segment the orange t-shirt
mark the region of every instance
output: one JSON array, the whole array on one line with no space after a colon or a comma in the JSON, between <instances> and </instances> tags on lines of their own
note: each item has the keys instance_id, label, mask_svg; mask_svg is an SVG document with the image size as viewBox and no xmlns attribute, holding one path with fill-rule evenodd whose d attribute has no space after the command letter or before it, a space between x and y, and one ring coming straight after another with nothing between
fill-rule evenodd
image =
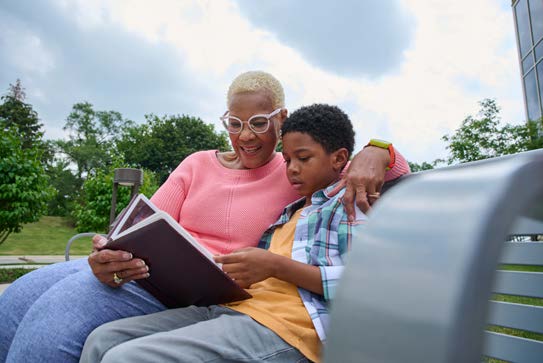
<instances>
[{"instance_id":1,"label":"orange t-shirt","mask_svg":"<svg viewBox=\"0 0 543 363\"><path fill-rule=\"evenodd\" d=\"M226 304L229 308L247 315L276 333L280 337L298 350L311 361L318 362L321 344L311 319L298 293L297 286L293 284L274 278L270 278L254 284L247 290L254 298L230 304ZM287 223L279 227L274 231L270 245L269 251L276 254L291 258L295 227L301 212L300 208Z\"/></svg>"}]
</instances>

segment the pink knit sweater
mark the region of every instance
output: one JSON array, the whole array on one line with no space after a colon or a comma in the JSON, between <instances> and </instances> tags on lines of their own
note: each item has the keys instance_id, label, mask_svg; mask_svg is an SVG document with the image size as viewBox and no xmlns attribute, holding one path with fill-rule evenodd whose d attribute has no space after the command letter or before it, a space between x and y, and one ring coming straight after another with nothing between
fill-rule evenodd
<instances>
[{"instance_id":1,"label":"pink knit sweater","mask_svg":"<svg viewBox=\"0 0 543 363\"><path fill-rule=\"evenodd\" d=\"M287 181L282 155L278 153L270 162L260 168L244 170L229 169L221 165L216 156L216 150L198 152L186 158L173 172L151 199L158 207L168 213L213 253L228 253L236 249L251 246L256 246L262 234L270 224L274 222L285 206L300 197Z\"/></svg>"},{"instance_id":2,"label":"pink knit sweater","mask_svg":"<svg viewBox=\"0 0 543 363\"><path fill-rule=\"evenodd\" d=\"M243 247L256 246L262 234L278 217L285 206L300 197L288 182L282 155L278 153L269 163L257 169L239 170L226 168L218 161L215 150L196 152L186 158L172 173L168 179L150 199L159 208L167 212L214 254L224 254ZM393 179L409 170L406 162L400 154L396 152L396 166L386 173L386 180Z\"/></svg>"}]
</instances>

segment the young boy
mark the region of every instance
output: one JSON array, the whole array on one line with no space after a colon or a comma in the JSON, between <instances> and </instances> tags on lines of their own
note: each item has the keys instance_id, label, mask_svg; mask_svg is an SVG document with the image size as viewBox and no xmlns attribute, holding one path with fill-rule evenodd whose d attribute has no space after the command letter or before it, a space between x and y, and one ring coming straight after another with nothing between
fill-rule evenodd
<instances>
[{"instance_id":1,"label":"young boy","mask_svg":"<svg viewBox=\"0 0 543 363\"><path fill-rule=\"evenodd\" d=\"M217 256L216 261L223 264L223 270L253 295L252 299L220 306L173 309L154 314L120 320L99 327L88 338L81 357L82 362L126 362L170 361L183 362L206 361L265 361L282 362L319 361L320 350L329 321L327 304L333 297L336 285L343 269L343 258L349 249L354 229L366 218L360 211L354 224L349 222L340 201L343 191L332 197L328 194L334 187L353 150L354 144L354 132L349 118L338 107L321 104L316 104L296 110L282 125L283 154L287 167L288 179L304 198L286 207L277 222L264 233L259 248L245 248L228 255Z\"/></svg>"}]
</instances>

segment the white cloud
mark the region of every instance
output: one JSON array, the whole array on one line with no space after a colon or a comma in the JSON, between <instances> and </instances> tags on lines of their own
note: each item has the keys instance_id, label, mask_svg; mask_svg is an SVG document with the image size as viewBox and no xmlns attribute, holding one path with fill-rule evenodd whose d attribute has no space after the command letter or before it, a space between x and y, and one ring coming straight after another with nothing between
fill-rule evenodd
<instances>
[{"instance_id":1,"label":"white cloud","mask_svg":"<svg viewBox=\"0 0 543 363\"><path fill-rule=\"evenodd\" d=\"M101 29L107 24L113 24L146 44L153 43L169 49L180 59L169 60L161 71L166 79L177 72L171 65L179 61L187 84L174 85L174 98L179 97L181 107L177 112L192 114L218 126L217 117L224 112L226 90L230 81L241 72L252 69L265 69L281 80L285 88L288 108L292 110L302 105L317 102L338 104L350 114L357 131L357 147L361 147L371 136L392 140L408 159L421 162L445 156L444 144L439 137L455 130L466 116L478 112L478 102L484 98L496 98L503 111L503 120L509 122L522 122L524 114L512 15L510 9L493 0L468 1L464 0L444 2L440 0L403 0L403 5L411 14L413 21L412 38L399 66L378 78L349 77L341 70L323 69L307 62L300 50L288 46L270 29L260 29L243 16L235 0L166 0L153 2L120 0L114 2L103 0L90 2L59 0L58 4L66 16L74 18L82 31ZM23 70L45 71L54 66L55 61L37 34L29 34L29 41L15 50L13 57L22 57L30 53L41 55L40 64L20 62ZM156 109L162 108L162 82L148 90L148 104L156 103ZM198 93L202 87L208 92L205 96L191 95L192 103L182 102L187 89ZM35 84L36 93L46 93L42 86ZM125 72L134 68L127 64ZM101 42L107 45L109 40L105 38ZM302 17L298 21L312 21ZM146 62L136 58L132 62ZM180 77L171 78L180 83ZM65 113L56 119L66 118ZM128 75L135 78L138 74Z\"/></svg>"},{"instance_id":2,"label":"white cloud","mask_svg":"<svg viewBox=\"0 0 543 363\"><path fill-rule=\"evenodd\" d=\"M430 159L426 152L429 146L437 147L440 142L439 137L445 132L452 132L468 114L475 114L478 109L477 102L484 98L497 98L507 116L522 114L521 88L514 80L519 78L515 50L513 22L511 13L505 12L492 0L475 2L469 1L444 2L438 1L406 0L407 5L416 17L417 23L414 45L407 53L407 58L399 74L383 79L372 86L374 99L368 102L376 113L381 109L391 123L391 138L406 146L416 160ZM511 92L512 87L518 91Z\"/></svg>"},{"instance_id":3,"label":"white cloud","mask_svg":"<svg viewBox=\"0 0 543 363\"><path fill-rule=\"evenodd\" d=\"M295 49L303 55L307 62L334 73L341 69L342 75L376 77L385 74L399 65L403 60L402 52L410 45L412 29L412 18L399 0L375 1L344 0L337 2L326 0L280 0L268 1L236 0L242 14L246 16L254 26L269 30L284 44Z\"/></svg>"}]
</instances>

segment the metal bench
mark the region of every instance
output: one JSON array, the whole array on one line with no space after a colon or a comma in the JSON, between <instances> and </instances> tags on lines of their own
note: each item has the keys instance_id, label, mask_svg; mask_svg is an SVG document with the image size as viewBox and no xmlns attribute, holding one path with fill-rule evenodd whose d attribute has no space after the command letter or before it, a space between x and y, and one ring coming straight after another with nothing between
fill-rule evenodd
<instances>
[{"instance_id":1,"label":"metal bench","mask_svg":"<svg viewBox=\"0 0 543 363\"><path fill-rule=\"evenodd\" d=\"M73 243L77 240L81 238L89 237L93 237L95 235L100 233L90 232L83 232L85 233L80 233L73 236L69 239L65 248L65 261L69 261L70 259L70 250ZM89 245L89 252L92 248L91 244ZM101 235L105 236L107 235L103 234Z\"/></svg>"},{"instance_id":2,"label":"metal bench","mask_svg":"<svg viewBox=\"0 0 543 363\"><path fill-rule=\"evenodd\" d=\"M406 178L384 195L372 212L363 234L353 241L352 250L332 308L331 327L324 350L324 362L481 362L485 356L513 362L543 362L543 342L485 330L490 324L543 334L543 307L489 300L493 293L543 298L543 272L500 271L500 264L543 265L543 242L505 242L510 235L543 234L543 149L530 152L425 172Z\"/></svg>"}]
</instances>

